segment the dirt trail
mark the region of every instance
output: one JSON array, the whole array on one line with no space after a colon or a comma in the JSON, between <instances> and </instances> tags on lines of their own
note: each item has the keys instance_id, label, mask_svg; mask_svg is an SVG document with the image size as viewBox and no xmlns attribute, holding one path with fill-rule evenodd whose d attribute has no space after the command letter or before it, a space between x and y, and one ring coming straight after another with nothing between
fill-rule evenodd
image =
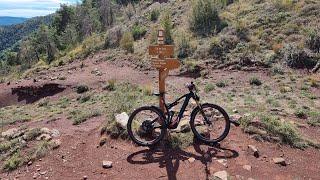
<instances>
[{"instance_id":1,"label":"dirt trail","mask_svg":"<svg viewBox=\"0 0 320 180\"><path fill-rule=\"evenodd\" d=\"M101 124L105 121L103 117L93 118L77 126L72 125L72 122L64 117L54 121L28 122L29 127L45 127L58 129L61 133L62 144L59 149L53 151L47 156L39 161L34 162L31 166L22 167L13 172L0 174L1 178L8 179L33 179L33 175L38 169L46 174L36 178L41 179L47 178L52 179L82 179L85 175L89 179L208 179L215 171L226 170L231 176L241 175L246 179L251 177L257 179L318 179L320 175L319 151L311 148L304 151L274 144L257 142L242 132L240 128L232 127L230 134L219 147L211 147L197 143L185 150L159 147L152 149L137 147L130 142L110 140L103 146L98 148ZM86 59L84 68L80 68L81 64L76 62L63 67L54 68L42 75L37 76L38 82L35 83L31 80L23 80L17 84L13 83L10 85L0 84L0 100L7 99L10 94L11 89L20 86L38 86L50 83L55 83L69 87L64 91L51 95L50 98L57 98L72 92L72 87L83 83L88 85L92 88L98 88L109 79L114 79L139 84L157 84L157 71L138 71L131 67L120 67L116 64L109 62L94 63L91 59ZM178 88L182 88L183 84L192 80L191 78L177 76L177 72L173 72L168 78L168 86L174 85ZM248 144L253 144L259 149L261 156L256 158L246 152ZM285 157L290 165L282 167L272 162L272 157ZM229 76L231 72L216 71L211 77L213 82L223 76ZM109 169L102 169L102 160L108 160L113 162L113 167ZM227 159L227 166L222 166L216 159ZM55 79L50 81L50 77L57 77L66 76L66 80ZM252 165L252 171L243 169L243 165ZM15 99L9 99L10 104L20 103ZM187 160L195 157L195 162L191 163ZM102 73L98 76L93 73L97 71Z\"/></svg>"}]
</instances>

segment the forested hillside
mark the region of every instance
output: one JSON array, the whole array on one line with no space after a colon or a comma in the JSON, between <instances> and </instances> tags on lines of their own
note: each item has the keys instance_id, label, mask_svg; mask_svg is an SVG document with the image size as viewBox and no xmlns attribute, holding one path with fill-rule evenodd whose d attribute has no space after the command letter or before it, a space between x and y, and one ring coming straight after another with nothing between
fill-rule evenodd
<instances>
[{"instance_id":1,"label":"forested hillside","mask_svg":"<svg viewBox=\"0 0 320 180\"><path fill-rule=\"evenodd\" d=\"M22 23L27 20L27 18L19 17L12 17L4 16L0 16L0 26L9 25Z\"/></svg>"},{"instance_id":2,"label":"forested hillside","mask_svg":"<svg viewBox=\"0 0 320 180\"><path fill-rule=\"evenodd\" d=\"M99 50L111 48L121 49L141 59L145 59L146 46L154 42L155 30L161 26L165 29L167 38L165 43L177 45L176 54L183 62L194 65L209 60L212 67L217 68L245 69L256 67L281 69L283 67L314 69L319 60L320 42L319 24L320 20L320 2L315 0L294 1L290 0L265 0L259 1L251 0L247 1L237 0L207 0L185 1L178 3L174 1L163 3L148 1L122 1L100 0L86 0L75 6L63 5L54 15L51 23L40 27L38 31L27 37L13 49L3 53L1 69L2 74L7 73L19 64L18 72L22 72L40 61L50 64L55 61L61 64L68 61L85 57ZM24 35L35 29L43 22L48 22L50 18L45 17L38 19L30 20L23 24L6 27L1 30L1 50L9 47ZM136 51L135 46L140 46Z\"/></svg>"},{"instance_id":3,"label":"forested hillside","mask_svg":"<svg viewBox=\"0 0 320 180\"><path fill-rule=\"evenodd\" d=\"M12 25L4 26L0 26L0 53L4 50L11 47L16 43L26 36L38 29L41 24L50 24L52 17L51 15L48 16L31 18L22 23Z\"/></svg>"}]
</instances>

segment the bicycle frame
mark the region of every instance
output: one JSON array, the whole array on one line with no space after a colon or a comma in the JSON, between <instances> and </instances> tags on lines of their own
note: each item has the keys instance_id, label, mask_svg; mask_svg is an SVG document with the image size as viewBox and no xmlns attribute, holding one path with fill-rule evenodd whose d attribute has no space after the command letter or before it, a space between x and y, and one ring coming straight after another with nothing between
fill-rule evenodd
<instances>
[{"instance_id":1,"label":"bicycle frame","mask_svg":"<svg viewBox=\"0 0 320 180\"><path fill-rule=\"evenodd\" d=\"M184 98L186 98L185 99L178 115L178 123L176 124L179 124L183 116L187 106L188 105L191 98L193 98L196 102L198 106L201 106L199 102L199 97L192 91L180 97L173 102L168 105L165 102L164 96L162 95L159 96L162 98L165 105L166 110L165 115L167 115L166 122L167 125L169 125L172 118L171 116L170 118L170 109L179 104L179 101Z\"/></svg>"}]
</instances>

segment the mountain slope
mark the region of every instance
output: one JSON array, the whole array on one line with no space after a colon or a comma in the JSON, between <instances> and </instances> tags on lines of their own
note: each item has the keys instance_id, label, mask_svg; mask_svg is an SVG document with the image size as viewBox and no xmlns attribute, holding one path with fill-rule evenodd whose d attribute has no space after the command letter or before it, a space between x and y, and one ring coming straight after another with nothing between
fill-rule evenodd
<instances>
[{"instance_id":1,"label":"mountain slope","mask_svg":"<svg viewBox=\"0 0 320 180\"><path fill-rule=\"evenodd\" d=\"M53 16L49 15L48 16L38 17L32 18L22 23L6 26L0 27L0 52L12 46L24 37L28 35L32 32L36 30L41 24L49 24L51 21L52 17Z\"/></svg>"},{"instance_id":2,"label":"mountain slope","mask_svg":"<svg viewBox=\"0 0 320 180\"><path fill-rule=\"evenodd\" d=\"M4 16L0 16L0 26L9 25L17 24L25 22L27 19L28 18L18 17L12 17Z\"/></svg>"}]
</instances>

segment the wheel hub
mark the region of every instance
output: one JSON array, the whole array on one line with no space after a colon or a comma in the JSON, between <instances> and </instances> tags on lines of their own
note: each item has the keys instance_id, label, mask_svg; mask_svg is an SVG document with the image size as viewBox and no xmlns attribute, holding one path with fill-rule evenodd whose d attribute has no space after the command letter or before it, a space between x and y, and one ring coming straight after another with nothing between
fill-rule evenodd
<instances>
[{"instance_id":1,"label":"wheel hub","mask_svg":"<svg viewBox=\"0 0 320 180\"><path fill-rule=\"evenodd\" d=\"M148 120L146 120L142 123L141 128L144 134L148 134L152 133L153 129L153 126L152 121Z\"/></svg>"}]
</instances>

